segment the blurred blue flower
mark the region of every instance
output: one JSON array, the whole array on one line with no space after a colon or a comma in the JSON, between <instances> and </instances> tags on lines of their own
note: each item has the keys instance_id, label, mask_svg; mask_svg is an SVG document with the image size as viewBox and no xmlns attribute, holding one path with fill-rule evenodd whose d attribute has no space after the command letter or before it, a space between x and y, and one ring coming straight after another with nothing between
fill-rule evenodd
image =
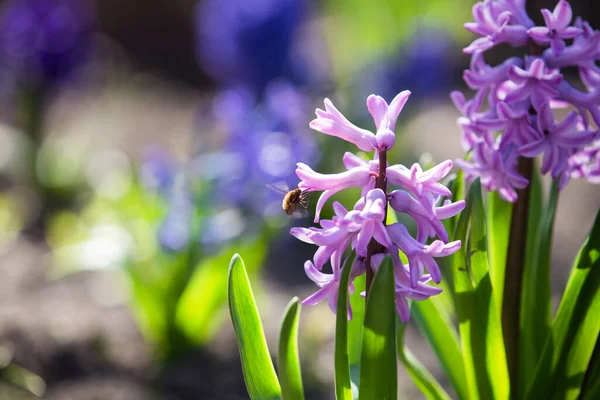
<instances>
[{"instance_id":1,"label":"blurred blue flower","mask_svg":"<svg viewBox=\"0 0 600 400\"><path fill-rule=\"evenodd\" d=\"M159 192L164 196L168 196L174 184L177 171L177 165L168 152L160 148L151 148L144 153L140 169L140 178L143 185L148 189Z\"/></svg>"},{"instance_id":2,"label":"blurred blue flower","mask_svg":"<svg viewBox=\"0 0 600 400\"><path fill-rule=\"evenodd\" d=\"M294 53L295 42L298 38L298 28L307 18L307 2L303 0L207 0L199 4L196 15L198 59L205 72L215 79L220 86L243 84L248 86L253 90L261 91L271 80L280 77L299 83L302 74L301 57Z\"/></svg>"},{"instance_id":3,"label":"blurred blue flower","mask_svg":"<svg viewBox=\"0 0 600 400\"><path fill-rule=\"evenodd\" d=\"M281 202L283 195L267 188L266 184L285 183L291 188L296 187L297 179L294 172L298 161L309 162L316 162L319 157L318 149L307 125L309 102L305 95L293 86L281 81L275 81L268 85L262 102L257 102L251 91L242 89L231 89L223 91L214 101L214 112L229 136L226 146L219 152L200 155L194 162L194 170L199 172L202 178L214 180L216 202L233 204L262 217L276 212L281 214Z\"/></svg>"},{"instance_id":4,"label":"blurred blue flower","mask_svg":"<svg viewBox=\"0 0 600 400\"><path fill-rule=\"evenodd\" d=\"M440 30L428 28L422 28L395 56L379 61L357 76L356 83L359 88L358 98L362 98L373 92L379 93L383 97L390 100L402 90L409 90L413 93L412 100L421 99L446 94L453 83L452 54L452 42L446 33ZM356 110L363 116L367 117L362 108Z\"/></svg>"},{"instance_id":5,"label":"blurred blue flower","mask_svg":"<svg viewBox=\"0 0 600 400\"><path fill-rule=\"evenodd\" d=\"M169 200L169 209L168 213L162 222L158 230L158 241L163 250L171 252L178 252L184 250L189 244L191 240L194 209L194 205L190 195L186 190L179 190L172 194Z\"/></svg>"},{"instance_id":6,"label":"blurred blue flower","mask_svg":"<svg viewBox=\"0 0 600 400\"><path fill-rule=\"evenodd\" d=\"M151 148L145 152L141 165L139 175L142 186L151 192L156 193L168 204L166 214L158 227L157 236L158 243L164 251L173 252L179 252L186 249L192 239L192 226L194 218L194 203L193 194L189 187L185 171L182 166L178 164L168 152L159 148Z\"/></svg>"},{"instance_id":7,"label":"blurred blue flower","mask_svg":"<svg viewBox=\"0 0 600 400\"><path fill-rule=\"evenodd\" d=\"M19 82L32 86L48 85L62 81L70 76L90 54L94 29L94 16L89 3L85 1L67 0L10 0L2 6L0 18L0 64L9 69Z\"/></svg>"}]
</instances>

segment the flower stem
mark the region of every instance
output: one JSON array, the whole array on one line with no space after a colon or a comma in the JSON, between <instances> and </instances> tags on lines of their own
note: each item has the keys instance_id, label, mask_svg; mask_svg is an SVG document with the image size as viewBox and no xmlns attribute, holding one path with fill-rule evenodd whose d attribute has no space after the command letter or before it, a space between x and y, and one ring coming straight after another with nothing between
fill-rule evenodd
<instances>
[{"instance_id":1,"label":"flower stem","mask_svg":"<svg viewBox=\"0 0 600 400\"><path fill-rule=\"evenodd\" d=\"M371 267L371 259L374 254L385 253L385 248L372 238L367 248L366 271L366 296L368 296L369 290L374 277L373 271ZM387 151L381 151L378 153L379 161L379 171L376 179L375 188L380 188L387 196L387 180L386 176L387 160ZM386 196L385 213L383 224L387 225L387 198Z\"/></svg>"},{"instance_id":2,"label":"flower stem","mask_svg":"<svg viewBox=\"0 0 600 400\"><path fill-rule=\"evenodd\" d=\"M502 312L502 323L507 359L508 369L512 391L516 394L518 359L520 314L523 274L525 265L529 207L530 202L531 184L525 188L517 190L518 198L513 207L510 230L510 238L507 252ZM533 159L521 157L518 163L518 173L531 182L533 174L534 163Z\"/></svg>"}]
</instances>

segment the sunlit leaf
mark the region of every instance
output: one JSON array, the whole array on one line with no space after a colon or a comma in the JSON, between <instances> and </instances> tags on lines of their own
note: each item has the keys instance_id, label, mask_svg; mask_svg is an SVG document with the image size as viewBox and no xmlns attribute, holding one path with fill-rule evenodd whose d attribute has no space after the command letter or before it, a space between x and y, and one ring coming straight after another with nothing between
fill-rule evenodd
<instances>
[{"instance_id":1,"label":"sunlit leaf","mask_svg":"<svg viewBox=\"0 0 600 400\"><path fill-rule=\"evenodd\" d=\"M228 294L230 313L238 344L246 386L251 399L256 400L281 399L281 389L271 360L258 311L243 261L239 255L235 254L232 259L229 267Z\"/></svg>"},{"instance_id":2,"label":"sunlit leaf","mask_svg":"<svg viewBox=\"0 0 600 400\"><path fill-rule=\"evenodd\" d=\"M539 173L535 173L533 181L530 200L527 245L527 255L523 277L521 305L519 349L519 380L518 390L522 396L533 376L538 361L549 333L552 320L550 261L552 247L553 229L558 197L558 188L557 181L553 182L547 204L542 209L542 197Z\"/></svg>"},{"instance_id":3,"label":"sunlit leaf","mask_svg":"<svg viewBox=\"0 0 600 400\"><path fill-rule=\"evenodd\" d=\"M262 263L266 252L266 246L264 240L256 240L248 242L238 243L228 246L215 256L205 258L199 262L182 295L177 307L176 321L183 333L193 342L197 344L203 344L213 337L225 316L225 306L227 299L227 270L223 268L229 259L232 252L236 250L247 254L246 259L250 276L255 272Z\"/></svg>"},{"instance_id":4,"label":"sunlit leaf","mask_svg":"<svg viewBox=\"0 0 600 400\"><path fill-rule=\"evenodd\" d=\"M416 386L427 399L438 400L450 400L451 398L445 391L433 376L420 362L409 349L404 346L404 336L406 328L405 324L398 320L397 323L398 327L397 332L397 345L398 357L411 377ZM413 311L414 309L414 302L413 304Z\"/></svg>"},{"instance_id":5,"label":"sunlit leaf","mask_svg":"<svg viewBox=\"0 0 600 400\"><path fill-rule=\"evenodd\" d=\"M577 398L600 331L600 261L600 211L596 218L590 234L579 253L573 268L551 329L551 333L546 342L532 382L527 391L525 398L539 398L572 399Z\"/></svg>"},{"instance_id":6,"label":"sunlit leaf","mask_svg":"<svg viewBox=\"0 0 600 400\"><path fill-rule=\"evenodd\" d=\"M462 248L452 256L452 261L457 301L457 310L459 321L459 330L469 394L468 399L508 398L510 389L500 317L500 312L494 300L493 290L489 271L486 244L485 219L479 181L474 181L470 187L466 201L467 206L460 216L456 229L455 238L462 241Z\"/></svg>"},{"instance_id":7,"label":"sunlit leaf","mask_svg":"<svg viewBox=\"0 0 600 400\"><path fill-rule=\"evenodd\" d=\"M591 359L585 374L584 381L582 385L582 390L581 395L582 399L595 399L600 398L600 336L596 339L596 343Z\"/></svg>"},{"instance_id":8,"label":"sunlit leaf","mask_svg":"<svg viewBox=\"0 0 600 400\"><path fill-rule=\"evenodd\" d=\"M301 372L298 348L298 330L301 307L297 297L294 297L287 306L283 316L280 328L278 348L278 364L279 380L281 385L282 397L285 400L299 400L304 399L304 395Z\"/></svg>"},{"instance_id":9,"label":"sunlit leaf","mask_svg":"<svg viewBox=\"0 0 600 400\"><path fill-rule=\"evenodd\" d=\"M337 400L351 400L353 397L350 373L349 354L348 331L348 290L349 278L352 267L351 263L347 263L343 269L339 287L336 315L335 352L334 356L335 360L335 388Z\"/></svg>"},{"instance_id":10,"label":"sunlit leaf","mask_svg":"<svg viewBox=\"0 0 600 400\"><path fill-rule=\"evenodd\" d=\"M392 400L397 398L397 372L396 349L396 317L393 268L390 258L386 257L376 273L367 298L363 337L360 373L359 400L382 400L387 399Z\"/></svg>"},{"instance_id":11,"label":"sunlit leaf","mask_svg":"<svg viewBox=\"0 0 600 400\"><path fill-rule=\"evenodd\" d=\"M501 310L503 296L506 261L510 232L510 228L513 204L506 201L501 198L497 191L488 192L486 212L487 224L487 238L490 269L490 273L495 296L495 300L498 306Z\"/></svg>"},{"instance_id":12,"label":"sunlit leaf","mask_svg":"<svg viewBox=\"0 0 600 400\"><path fill-rule=\"evenodd\" d=\"M458 335L451 320L439 302L437 296L431 298L421 301L413 301L411 308L411 316L418 326L420 330L430 343L444 371L446 376L454 389L459 399L468 399L468 392L462 353L460 347ZM406 356L404 361L409 361L410 357L405 349Z\"/></svg>"}]
</instances>

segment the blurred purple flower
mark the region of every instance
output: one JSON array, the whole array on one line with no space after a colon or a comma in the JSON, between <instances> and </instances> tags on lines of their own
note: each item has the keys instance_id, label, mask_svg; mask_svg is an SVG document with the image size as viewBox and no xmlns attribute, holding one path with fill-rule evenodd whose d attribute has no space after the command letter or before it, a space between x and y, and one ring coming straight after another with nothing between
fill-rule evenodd
<instances>
[{"instance_id":1,"label":"blurred purple flower","mask_svg":"<svg viewBox=\"0 0 600 400\"><path fill-rule=\"evenodd\" d=\"M294 50L300 38L299 28L306 22L308 14L308 2L304 0L208 0L200 3L196 11L198 61L207 73L217 81L220 86L226 86L244 84L257 91L262 91L272 79L283 78L298 83L304 80L303 74L306 69L303 61Z\"/></svg>"},{"instance_id":2,"label":"blurred purple flower","mask_svg":"<svg viewBox=\"0 0 600 400\"><path fill-rule=\"evenodd\" d=\"M505 200L513 202L517 199L516 189L524 189L530 182L517 173L518 156L529 157L543 156L542 173L550 173L554 179L559 179L561 188L573 177L587 177L590 182L595 181L589 173L586 150L600 135L591 126L588 119L590 115L596 124L600 124L600 69L595 64L600 58L600 32L592 29L588 23L577 17L574 26L569 26L572 19L571 7L566 0L559 0L553 12L542 10L546 27L536 27L528 16L522 0L486 0L473 6L474 22L465 24L465 28L484 37L477 39L464 50L472 56L470 69L464 72L464 81L477 92L472 100L467 101L462 93L452 92L451 97L463 115L457 120L463 135L464 150L473 150L466 160L457 160L458 165L465 170L468 179L480 178L487 190L497 190ZM532 53L521 60L513 57L492 68L483 61L483 52L496 44L503 42L516 46L530 45ZM562 77L564 67L577 67L584 89L578 89ZM556 125L553 108L574 107L561 123ZM483 109L483 98L487 98L487 109ZM564 43L572 38L572 43Z\"/></svg>"},{"instance_id":3,"label":"blurred purple flower","mask_svg":"<svg viewBox=\"0 0 600 400\"><path fill-rule=\"evenodd\" d=\"M356 254L354 265L344 267L350 269L350 283L357 276L376 271L386 253L390 254L394 265L396 301L396 309L404 322L408 321L409 313L407 298L422 300L439 293L441 289L426 284L431 280L439 284L441 280L440 270L434 258L447 256L457 251L461 245L460 241L448 242L448 236L440 220L454 216L464 208L464 202L444 202L440 207L436 206L442 197L451 195L449 189L439 182L447 176L453 164L450 159L424 172L417 163L409 169L402 165L389 165L383 162L395 141L394 131L397 119L409 96L410 91L402 91L389 105L381 96L371 95L367 98L367 107L377 127L377 134L357 127L351 123L326 99L326 111L317 109L317 119L311 122L311 127L354 144L363 151L374 151L374 160L366 161L351 153L343 154L343 164L347 171L336 174L322 174L314 171L305 163L299 163L295 173L301 181L298 187L304 192L323 191L317 205L315 220L320 222L321 228L292 228L290 234L302 241L318 246L312 261L306 261L305 266L306 273L320 288L316 293L304 300L304 304L315 304L327 298L331 309L335 312L341 274L341 256L349 245ZM326 201L336 192L352 186L361 188L361 195L350 212L337 202L332 203L335 215L331 220L320 220L319 215ZM396 211L405 213L414 218L418 226L417 238L412 237L402 223L386 224L388 204ZM334 273L329 275L320 272L329 259ZM405 266L400 262L399 251L408 258L409 265ZM388 183L403 188L388 193ZM437 236L441 239L427 244L428 238Z\"/></svg>"},{"instance_id":4,"label":"blurred purple flower","mask_svg":"<svg viewBox=\"0 0 600 400\"><path fill-rule=\"evenodd\" d=\"M50 85L66 79L90 56L95 26L91 3L85 1L65 0L11 0L3 5L0 20L0 63L8 67L19 81L30 86Z\"/></svg>"},{"instance_id":5,"label":"blurred purple flower","mask_svg":"<svg viewBox=\"0 0 600 400\"><path fill-rule=\"evenodd\" d=\"M172 194L169 200L168 213L162 222L158 230L158 242L164 250L172 252L178 252L184 250L190 243L192 239L192 227L194 210L194 206L190 194L185 191L181 190Z\"/></svg>"},{"instance_id":6,"label":"blurred purple flower","mask_svg":"<svg viewBox=\"0 0 600 400\"><path fill-rule=\"evenodd\" d=\"M213 153L201 154L194 160L192 168L203 178L214 182L215 202L233 204L261 217L275 212L280 214L281 195L267 188L265 184L285 183L290 187L295 187L297 180L294 175L295 166L298 160L303 159L313 163L318 160L319 154L317 146L304 123L307 114L308 100L304 94L292 85L277 80L266 87L264 99L258 103L250 90L230 89L221 92L214 102L214 113L228 138L222 150Z\"/></svg>"}]
</instances>

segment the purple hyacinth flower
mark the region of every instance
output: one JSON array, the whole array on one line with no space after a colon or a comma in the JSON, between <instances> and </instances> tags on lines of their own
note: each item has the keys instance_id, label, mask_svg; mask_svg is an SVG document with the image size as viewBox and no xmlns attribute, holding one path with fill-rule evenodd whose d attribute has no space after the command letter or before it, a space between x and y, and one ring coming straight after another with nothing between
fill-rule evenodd
<instances>
[{"instance_id":1,"label":"purple hyacinth flower","mask_svg":"<svg viewBox=\"0 0 600 400\"><path fill-rule=\"evenodd\" d=\"M513 202L517 200L517 194L515 188L520 189L524 188L530 183L527 179L518 174L516 170L518 154L515 147L511 144L500 148L492 147L482 142L475 145L470 162L459 159L456 160L457 165L465 171L467 180L471 181L476 178L480 178L481 184L488 190L492 191L497 190L500 196L506 201Z\"/></svg>"},{"instance_id":2,"label":"purple hyacinth flower","mask_svg":"<svg viewBox=\"0 0 600 400\"><path fill-rule=\"evenodd\" d=\"M516 57L509 58L497 66L493 67L485 63L482 52L478 52L473 54L470 65L470 69L464 71L463 76L464 80L470 88L475 90L480 89L487 89L493 86L501 83L507 79L509 70L514 66L519 67L523 67L523 59Z\"/></svg>"},{"instance_id":3,"label":"purple hyacinth flower","mask_svg":"<svg viewBox=\"0 0 600 400\"><path fill-rule=\"evenodd\" d=\"M443 241L448 241L448 234L441 220L453 217L463 210L466 204L463 199L453 203L449 200L445 201L441 207L436 205L438 198L429 193L421 197L420 201L411 196L408 192L397 190L392 192L388 196L391 207L398 212L405 213L414 219L417 225L417 241L424 242L429 237L435 237L436 235ZM428 207L424 206L425 201Z\"/></svg>"},{"instance_id":4,"label":"purple hyacinth flower","mask_svg":"<svg viewBox=\"0 0 600 400\"><path fill-rule=\"evenodd\" d=\"M562 75L558 69L547 69L543 60L539 58L528 59L528 68L525 70L513 65L508 72L509 79L516 84L519 85L517 89L507 94L505 101L509 103L524 100L531 96L531 104L538 110L545 103L552 98L558 97L559 93L556 86L562 81Z\"/></svg>"},{"instance_id":5,"label":"purple hyacinth flower","mask_svg":"<svg viewBox=\"0 0 600 400\"><path fill-rule=\"evenodd\" d=\"M321 211L326 201L336 193L344 189L352 187L361 187L367 185L373 179L372 172L366 167L359 166L338 174L323 174L313 171L308 165L301 163L297 164L296 174L301 181L297 186L304 191L310 192L315 191L323 191L316 205L315 218L315 222L319 221Z\"/></svg>"},{"instance_id":6,"label":"purple hyacinth flower","mask_svg":"<svg viewBox=\"0 0 600 400\"><path fill-rule=\"evenodd\" d=\"M331 256L332 274L325 274L315 267L311 261L306 261L304 267L306 274L320 289L316 292L301 302L305 305L314 305L320 303L322 300L327 299L329 307L336 314L339 286L343 268L352 268L352 266L347 265L342 268L341 263L341 257L343 252L334 252ZM354 287L352 282L354 277L350 276L349 293L354 293ZM348 300L348 319L352 319L352 308Z\"/></svg>"},{"instance_id":7,"label":"purple hyacinth flower","mask_svg":"<svg viewBox=\"0 0 600 400\"><path fill-rule=\"evenodd\" d=\"M544 104L538 112L538 130L540 133L538 139L521 147L519 154L529 157L534 157L544 152L544 156L541 170L543 174L551 171L552 177L556 179L566 167L569 156L572 149L580 148L591 142L597 134L597 132L582 131L577 131L577 114L571 111L564 120L558 124L555 123L553 113L548 104Z\"/></svg>"},{"instance_id":8,"label":"purple hyacinth flower","mask_svg":"<svg viewBox=\"0 0 600 400\"><path fill-rule=\"evenodd\" d=\"M502 129L502 143L508 143L513 142L519 145L529 143L537 138L537 131L532 127L527 102L514 103L510 105L505 102L501 101L496 104L496 111L497 119L489 121L482 119L479 124L489 130L497 131Z\"/></svg>"},{"instance_id":9,"label":"purple hyacinth flower","mask_svg":"<svg viewBox=\"0 0 600 400\"><path fill-rule=\"evenodd\" d=\"M426 171L422 170L419 164L415 163L409 169L401 165L397 165L389 166L386 171L389 184L400 186L410 191L417 196L421 196L426 190L441 196L451 196L451 193L449 189L438 181L444 178L450 171L453 165L452 161L447 160Z\"/></svg>"},{"instance_id":10,"label":"purple hyacinth flower","mask_svg":"<svg viewBox=\"0 0 600 400\"><path fill-rule=\"evenodd\" d=\"M443 289L427 284L432 280L431 275L427 274L422 275L418 281L416 287L412 287L410 280L410 267L402 263L399 256L398 248L392 246L390 253L391 258L393 263L395 279L395 296L396 310L404 324L409 321L410 315L410 310L407 299L419 300L423 300L441 293ZM373 270L376 272L379 268L384 258L385 254L378 254L373 257Z\"/></svg>"},{"instance_id":11,"label":"purple hyacinth flower","mask_svg":"<svg viewBox=\"0 0 600 400\"><path fill-rule=\"evenodd\" d=\"M536 43L543 45L550 44L553 51L556 56L560 56L566 47L564 39L572 39L581 34L583 30L579 28L569 26L572 18L572 12L571 7L566 0L560 0L557 4L553 12L547 9L541 10L547 27L533 27L526 32Z\"/></svg>"},{"instance_id":12,"label":"purple hyacinth flower","mask_svg":"<svg viewBox=\"0 0 600 400\"><path fill-rule=\"evenodd\" d=\"M357 127L345 118L342 113L338 111L330 100L326 98L324 102L326 111L317 108L316 112L317 118L310 122L309 126L313 129L332 136L335 136L354 144L360 149L364 151L373 151L377 146L377 141L375 135L370 131Z\"/></svg>"},{"instance_id":13,"label":"purple hyacinth flower","mask_svg":"<svg viewBox=\"0 0 600 400\"><path fill-rule=\"evenodd\" d=\"M437 240L428 245L421 243L413 238L403 224L395 223L386 227L392 242L396 246L405 254L409 261L411 287L416 288L419 278L423 275L425 267L431 275L433 281L439 284L441 280L441 274L438 266L433 257L443 257L452 254L460 249L461 241L456 241L447 243Z\"/></svg>"},{"instance_id":14,"label":"purple hyacinth flower","mask_svg":"<svg viewBox=\"0 0 600 400\"><path fill-rule=\"evenodd\" d=\"M373 95L368 96L367 101L367 107L374 120L377 130L376 137L378 149L385 151L393 147L395 140L395 136L394 132L397 119L411 93L410 91L406 90L398 94L389 105L381 96Z\"/></svg>"},{"instance_id":15,"label":"purple hyacinth flower","mask_svg":"<svg viewBox=\"0 0 600 400\"><path fill-rule=\"evenodd\" d=\"M508 43L514 46L521 46L527 43L528 38L527 31L527 27L518 23L513 24L513 20L516 20L513 13L505 8L507 2L498 2L490 0L477 3L473 6L472 13L475 21L464 24L465 29L482 36L471 43L463 52L467 54L472 54L480 51L484 51L500 43Z\"/></svg>"}]
</instances>

